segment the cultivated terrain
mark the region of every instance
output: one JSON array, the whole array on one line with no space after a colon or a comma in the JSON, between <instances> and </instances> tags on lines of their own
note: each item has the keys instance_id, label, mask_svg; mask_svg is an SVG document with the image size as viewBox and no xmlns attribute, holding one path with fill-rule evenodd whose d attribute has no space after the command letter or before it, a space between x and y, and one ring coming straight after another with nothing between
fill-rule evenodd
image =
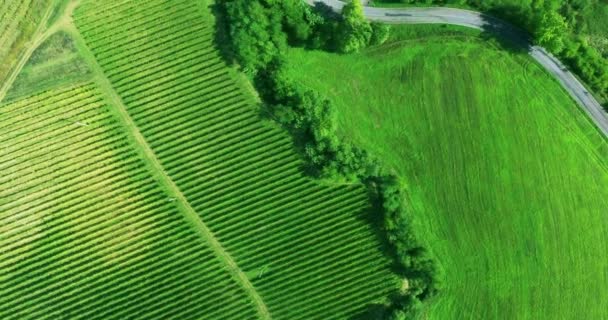
<instances>
[{"instance_id":1,"label":"cultivated terrain","mask_svg":"<svg viewBox=\"0 0 608 320\"><path fill-rule=\"evenodd\" d=\"M493 0L480 4L466 0L445 1L454 8L409 8L422 1L374 1L366 8L342 1L190 0L7 0L0 3L0 319L164 319L255 320L554 319L608 319L608 219L608 118L602 108L608 94L607 27L599 21L608 15L608 7L596 1L559 7L548 1ZM510 16L495 10L508 1Z\"/></svg>"}]
</instances>

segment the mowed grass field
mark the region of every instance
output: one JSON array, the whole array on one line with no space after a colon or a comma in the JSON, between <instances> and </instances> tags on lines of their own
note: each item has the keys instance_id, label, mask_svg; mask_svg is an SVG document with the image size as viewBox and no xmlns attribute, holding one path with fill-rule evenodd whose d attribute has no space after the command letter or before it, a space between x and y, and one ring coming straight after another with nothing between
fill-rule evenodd
<instances>
[{"instance_id":1,"label":"mowed grass field","mask_svg":"<svg viewBox=\"0 0 608 320\"><path fill-rule=\"evenodd\" d=\"M32 56L0 105L0 319L332 319L352 319L365 311L372 303L383 303L404 283L392 271L392 262L385 254L371 221L375 218L365 187L358 185L322 185L304 176L289 136L284 131L261 120L256 101L243 80L222 62L213 44L215 27L207 5L201 1L83 1L71 20L62 19L56 32ZM75 63L81 73L63 67ZM69 78L54 79L65 71Z\"/></svg>"},{"instance_id":2,"label":"mowed grass field","mask_svg":"<svg viewBox=\"0 0 608 320\"><path fill-rule=\"evenodd\" d=\"M294 78L303 85L320 92L336 104L341 134L377 155L407 182L409 208L415 223L416 235L427 243L445 272L445 289L425 310L422 319L608 319L608 163L608 144L562 89L525 55L510 53L468 36L462 36L441 27L417 26L397 27L392 41L380 47L371 48L359 54L339 55L295 49L291 50L289 63Z\"/></svg>"}]
</instances>

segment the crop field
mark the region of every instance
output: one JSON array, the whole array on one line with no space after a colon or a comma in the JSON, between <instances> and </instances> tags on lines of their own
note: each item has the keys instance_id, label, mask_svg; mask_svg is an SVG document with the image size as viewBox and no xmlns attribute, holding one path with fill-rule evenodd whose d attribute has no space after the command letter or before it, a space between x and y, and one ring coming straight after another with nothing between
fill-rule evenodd
<instances>
[{"instance_id":1,"label":"crop field","mask_svg":"<svg viewBox=\"0 0 608 320\"><path fill-rule=\"evenodd\" d=\"M4 82L9 75L16 62L23 53L25 48L32 36L43 28L45 19L48 19L51 14L51 0L43 0L39 1L29 0L21 1L4 1L0 2L0 62L0 85Z\"/></svg>"},{"instance_id":2,"label":"crop field","mask_svg":"<svg viewBox=\"0 0 608 320\"><path fill-rule=\"evenodd\" d=\"M415 220L416 235L423 238L445 272L445 289L425 310L423 319L607 319L608 313L605 303L608 299L608 264L606 260L608 227L608 143L560 87L525 55L508 52L480 42L473 37L431 36L429 30L444 32L442 27L410 26L396 28L396 36L386 44L354 55L340 55L295 49L290 52L291 75L303 85L321 93L337 105L341 134L378 156L406 180L410 209ZM419 38L410 30L421 30Z\"/></svg>"},{"instance_id":3,"label":"crop field","mask_svg":"<svg viewBox=\"0 0 608 320\"><path fill-rule=\"evenodd\" d=\"M178 208L149 172L130 144L127 135L94 85L55 90L7 105L2 105L0 154L0 319L121 319L137 317L143 319L199 319L204 316L218 319L237 314L244 318L253 318L255 314L241 288L233 281L210 249L185 221Z\"/></svg>"},{"instance_id":4,"label":"crop field","mask_svg":"<svg viewBox=\"0 0 608 320\"><path fill-rule=\"evenodd\" d=\"M274 319L344 319L360 311L370 302L381 300L399 286L389 267L389 260L383 256L373 231L365 219L369 212L369 201L362 186L322 186L302 176L299 160L287 135L276 128L265 125L261 122L253 100L222 62L213 44L214 29L205 7L192 1L177 1L169 5L161 1L147 1L144 7L140 3L129 2L122 6L100 5L92 1L83 3L75 17L78 28L92 52L156 157L192 207L248 276Z\"/></svg>"},{"instance_id":5,"label":"crop field","mask_svg":"<svg viewBox=\"0 0 608 320\"><path fill-rule=\"evenodd\" d=\"M353 319L374 303L383 303L403 286L371 221L379 218L363 185L323 185L303 175L302 164L287 133L260 118L257 103L246 82L222 61L214 45L215 22L205 2L192 0L104 1L83 0L72 17L48 28L58 32L48 36L13 80L0 107L0 319L287 319Z\"/></svg>"}]
</instances>

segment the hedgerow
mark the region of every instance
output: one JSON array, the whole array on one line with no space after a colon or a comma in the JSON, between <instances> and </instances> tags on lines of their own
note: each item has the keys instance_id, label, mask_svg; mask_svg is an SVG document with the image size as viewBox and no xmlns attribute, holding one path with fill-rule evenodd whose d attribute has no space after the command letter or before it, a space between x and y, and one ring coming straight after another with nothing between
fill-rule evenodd
<instances>
[{"instance_id":1,"label":"hedgerow","mask_svg":"<svg viewBox=\"0 0 608 320\"><path fill-rule=\"evenodd\" d=\"M386 25L370 23L364 18L360 1L350 2L339 16L326 7L310 7L300 0L228 0L221 3L235 57L244 71L251 77L263 103L263 112L290 132L311 174L318 178L343 182L359 181L367 185L383 212L386 239L393 249L399 271L408 279L408 290L403 292L401 297L394 299L388 312L383 313L382 318L393 319L415 312L423 301L435 295L439 288L439 272L431 256L413 235L409 215L404 204L404 193L397 177L387 172L374 157L365 150L339 139L334 106L315 92L299 86L285 74L285 50L291 45L342 53L356 52L370 45L382 44L389 37L390 28Z\"/></svg>"}]
</instances>

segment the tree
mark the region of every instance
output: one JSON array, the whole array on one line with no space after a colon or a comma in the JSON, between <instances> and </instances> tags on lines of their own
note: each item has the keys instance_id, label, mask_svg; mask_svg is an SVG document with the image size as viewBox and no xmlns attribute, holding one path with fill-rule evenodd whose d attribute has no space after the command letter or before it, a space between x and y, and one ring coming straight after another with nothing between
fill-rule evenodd
<instances>
[{"instance_id":1,"label":"tree","mask_svg":"<svg viewBox=\"0 0 608 320\"><path fill-rule=\"evenodd\" d=\"M339 44L338 49L340 52L347 53L357 52L369 44L373 33L371 25L365 18L363 11L363 6L359 0L352 0L344 6L342 10L342 21L338 38Z\"/></svg>"},{"instance_id":2,"label":"tree","mask_svg":"<svg viewBox=\"0 0 608 320\"><path fill-rule=\"evenodd\" d=\"M252 74L259 69L264 67L285 49L286 45L286 37L281 28L282 24L282 17L278 11L273 8L268 8L258 1L250 1L236 0L227 2L225 5L230 28L229 29L232 44L238 59L245 72Z\"/></svg>"},{"instance_id":3,"label":"tree","mask_svg":"<svg viewBox=\"0 0 608 320\"><path fill-rule=\"evenodd\" d=\"M371 45L378 45L382 44L388 40L390 33L390 26L386 24L378 23L375 22L371 24L373 32L372 35L370 42Z\"/></svg>"},{"instance_id":4,"label":"tree","mask_svg":"<svg viewBox=\"0 0 608 320\"><path fill-rule=\"evenodd\" d=\"M569 32L567 23L563 17L556 11L547 11L542 13L535 32L535 37L539 44L543 46L552 52L557 54L563 51L565 47L564 38Z\"/></svg>"}]
</instances>

